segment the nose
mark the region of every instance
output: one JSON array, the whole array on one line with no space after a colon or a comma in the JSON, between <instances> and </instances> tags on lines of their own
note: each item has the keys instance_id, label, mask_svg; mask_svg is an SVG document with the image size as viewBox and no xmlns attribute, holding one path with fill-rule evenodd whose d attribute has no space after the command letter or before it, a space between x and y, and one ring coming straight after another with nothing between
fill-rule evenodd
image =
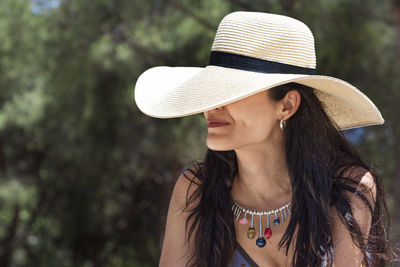
<instances>
[{"instance_id":1,"label":"nose","mask_svg":"<svg viewBox=\"0 0 400 267\"><path fill-rule=\"evenodd\" d=\"M204 116L207 117L206 113L207 114L208 114L213 111L218 111L223 110L225 106L219 106L221 107L217 107L213 109L203 112Z\"/></svg>"}]
</instances>

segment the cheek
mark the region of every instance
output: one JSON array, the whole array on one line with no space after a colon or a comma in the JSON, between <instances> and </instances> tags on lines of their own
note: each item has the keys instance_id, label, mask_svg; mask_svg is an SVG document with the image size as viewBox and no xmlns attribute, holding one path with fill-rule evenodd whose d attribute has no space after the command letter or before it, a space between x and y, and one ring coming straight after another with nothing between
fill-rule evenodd
<instances>
[{"instance_id":1,"label":"cheek","mask_svg":"<svg viewBox=\"0 0 400 267\"><path fill-rule=\"evenodd\" d=\"M265 118L258 118L251 120L251 125L248 125L248 127L246 127L247 132L247 136L251 138L256 141L261 141L267 139L270 134L271 130L272 132L273 126L272 122L269 118L263 117Z\"/></svg>"},{"instance_id":2,"label":"cheek","mask_svg":"<svg viewBox=\"0 0 400 267\"><path fill-rule=\"evenodd\" d=\"M254 112L250 112L246 117L241 118L241 120L237 121L236 134L239 138L243 138L247 140L252 140L256 142L262 141L268 138L268 137L275 126L276 122L272 113L272 111L266 108L259 109L255 109Z\"/></svg>"}]
</instances>

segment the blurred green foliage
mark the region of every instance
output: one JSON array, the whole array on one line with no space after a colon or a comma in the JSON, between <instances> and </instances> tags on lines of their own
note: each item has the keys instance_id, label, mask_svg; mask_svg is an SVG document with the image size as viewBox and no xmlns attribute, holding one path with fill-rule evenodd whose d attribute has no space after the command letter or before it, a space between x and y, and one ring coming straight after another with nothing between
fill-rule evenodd
<instances>
[{"instance_id":1,"label":"blurred green foliage","mask_svg":"<svg viewBox=\"0 0 400 267\"><path fill-rule=\"evenodd\" d=\"M379 170L385 185L394 225L400 224L400 210L393 204L400 200L400 157L399 77L400 73L399 54L400 15L396 13L396 1L358 0L303 1L289 0L254 1L242 0L157 0L149 1L97 0L93 1L77 0L47 1L1 0L0 9L0 266L157 266L169 199L173 185L181 170L193 159L201 159L205 150L206 127L200 115L178 119L164 120L150 118L140 113L133 101L133 90L136 79L147 68L158 65L183 66L205 66L218 23L225 14L237 10L247 10L286 14L304 21L313 30L316 40L318 73L342 78L362 89L380 108L386 121L386 125L364 128L363 141L358 147L364 158ZM400 231L393 231L393 242L400 241Z\"/></svg>"}]
</instances>

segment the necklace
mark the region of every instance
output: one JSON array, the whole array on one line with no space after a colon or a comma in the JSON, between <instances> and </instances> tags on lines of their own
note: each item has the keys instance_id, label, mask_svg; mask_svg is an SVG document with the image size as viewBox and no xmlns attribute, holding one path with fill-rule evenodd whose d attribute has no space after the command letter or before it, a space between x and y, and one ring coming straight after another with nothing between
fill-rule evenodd
<instances>
[{"instance_id":1,"label":"necklace","mask_svg":"<svg viewBox=\"0 0 400 267\"><path fill-rule=\"evenodd\" d=\"M241 213L244 213L243 218L238 222L241 224L247 224L248 222L247 218L247 214L251 214L251 223L249 229L248 227L247 236L249 239L253 239L255 237L256 231L254 227L254 216L257 215L259 216L259 236L256 241L257 246L261 248L266 245L266 239L269 239L272 235L272 230L270 226L269 215L274 215L273 225L278 226L281 221L279 217L279 212L281 216L282 222L288 217L288 214L291 215L291 212L289 208L291 202L287 203L280 208L267 211L255 211L243 208L237 202L233 201L232 209L234 217L237 221ZM266 227L264 231L264 235L262 235L262 216L267 216L267 222Z\"/></svg>"}]
</instances>

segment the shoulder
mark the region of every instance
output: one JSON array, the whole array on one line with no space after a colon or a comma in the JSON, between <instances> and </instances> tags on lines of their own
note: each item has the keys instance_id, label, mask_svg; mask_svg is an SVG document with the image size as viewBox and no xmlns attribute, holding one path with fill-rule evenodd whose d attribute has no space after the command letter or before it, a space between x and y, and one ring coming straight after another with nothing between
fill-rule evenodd
<instances>
[{"instance_id":1,"label":"shoulder","mask_svg":"<svg viewBox=\"0 0 400 267\"><path fill-rule=\"evenodd\" d=\"M198 176L199 176L199 172L201 171L200 167L191 167L193 168L188 168L182 171L179 177L178 177L176 185L179 186L188 186L191 184L197 185L197 186L201 184L201 181Z\"/></svg>"},{"instance_id":2,"label":"shoulder","mask_svg":"<svg viewBox=\"0 0 400 267\"><path fill-rule=\"evenodd\" d=\"M360 167L353 167L351 171L347 174L348 179L353 180L354 184L351 186L355 189L350 191L345 192L346 197L349 204L353 216L353 220L359 225L361 231L364 236L368 235L373 211L375 206L376 198L376 185L375 178L372 173L368 170L364 168Z\"/></svg>"},{"instance_id":3,"label":"shoulder","mask_svg":"<svg viewBox=\"0 0 400 267\"><path fill-rule=\"evenodd\" d=\"M372 192L374 200L376 199L376 185L375 178L371 173L370 171L365 171L358 185Z\"/></svg>"},{"instance_id":4,"label":"shoulder","mask_svg":"<svg viewBox=\"0 0 400 267\"><path fill-rule=\"evenodd\" d=\"M175 184L171 199L171 203L173 201L178 204L182 208L187 204L185 203L190 202L190 199L193 194L197 190L201 183L200 179L197 176L199 169L192 168L188 168L183 171L178 178Z\"/></svg>"},{"instance_id":5,"label":"shoulder","mask_svg":"<svg viewBox=\"0 0 400 267\"><path fill-rule=\"evenodd\" d=\"M370 171L360 167L353 167L342 174L354 182L351 186L355 188L355 191L349 191L345 192L346 198L350 206L352 217L346 210L346 205L340 204L332 207L330 212L332 227L332 235L334 247L334 266L360 266L363 259L363 254L359 247L355 243L353 239L353 234L350 232L348 224L353 225L354 221L358 226L365 244L368 238L372 221L372 210L373 210L376 197L376 185L375 178Z\"/></svg>"},{"instance_id":6,"label":"shoulder","mask_svg":"<svg viewBox=\"0 0 400 267\"><path fill-rule=\"evenodd\" d=\"M350 203L354 206L358 206L358 208L365 205L372 211L376 200L377 189L376 182L376 178L370 171L363 167L357 166L352 166L341 172L341 176L347 179L346 185L351 186L346 188L347 190L346 195Z\"/></svg>"},{"instance_id":7,"label":"shoulder","mask_svg":"<svg viewBox=\"0 0 400 267\"><path fill-rule=\"evenodd\" d=\"M200 180L196 176L196 170L192 169L187 169L181 173L176 182L174 187L169 206L163 243L159 266L185 266L186 262L188 262L193 251L194 236L192 233L190 240L187 240L186 224L187 220L189 224L187 229L189 230L194 218L189 218L190 210L191 208L196 206L199 198L193 198L193 201L190 201L190 197L196 190L200 184ZM187 211L186 208L190 208Z\"/></svg>"}]
</instances>

